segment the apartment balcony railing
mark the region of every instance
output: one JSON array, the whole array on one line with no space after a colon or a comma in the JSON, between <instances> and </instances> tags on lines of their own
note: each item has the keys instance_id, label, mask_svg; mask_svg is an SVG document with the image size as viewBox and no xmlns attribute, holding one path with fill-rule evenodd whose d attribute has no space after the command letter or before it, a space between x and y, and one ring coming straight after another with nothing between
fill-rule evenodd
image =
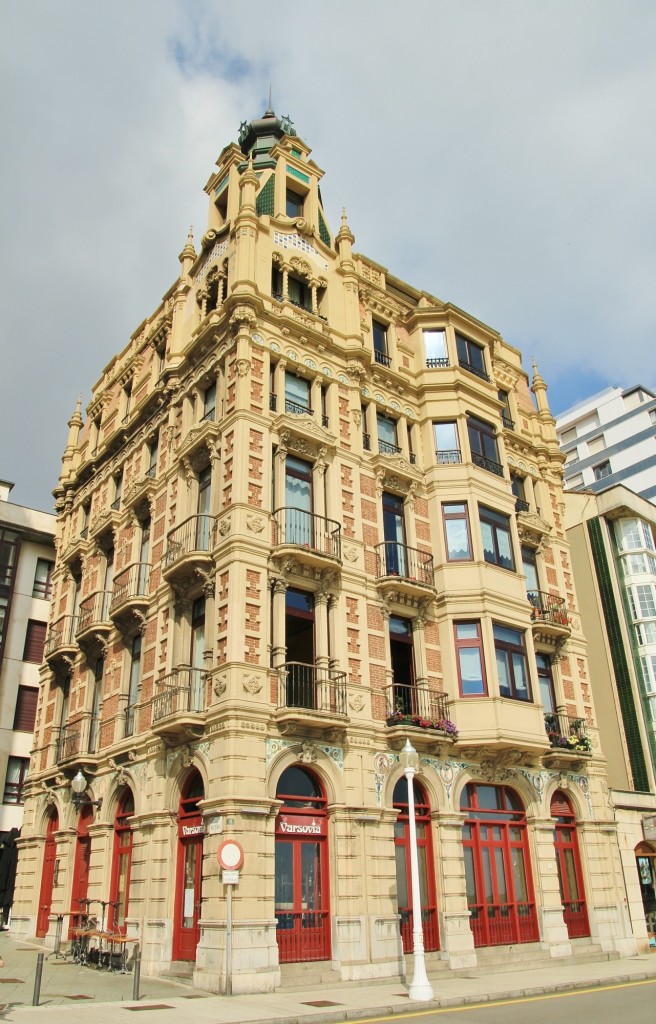
<instances>
[{"instance_id":1,"label":"apartment balcony railing","mask_svg":"<svg viewBox=\"0 0 656 1024\"><path fill-rule=\"evenodd\" d=\"M58 764L97 752L99 733L99 718L94 716L63 727L60 731L56 752L56 763Z\"/></svg>"},{"instance_id":2,"label":"apartment balcony railing","mask_svg":"<svg viewBox=\"0 0 656 1024\"><path fill-rule=\"evenodd\" d=\"M96 631L103 627L111 628L111 622L109 612L112 592L108 590L99 590L88 596L80 605L77 629L78 640L86 635L90 629Z\"/></svg>"},{"instance_id":3,"label":"apartment balcony railing","mask_svg":"<svg viewBox=\"0 0 656 1024\"><path fill-rule=\"evenodd\" d=\"M337 559L341 558L341 525L335 521L303 510L290 507L281 507L273 512L273 531L272 542L273 546L288 544Z\"/></svg>"},{"instance_id":4,"label":"apartment balcony railing","mask_svg":"<svg viewBox=\"0 0 656 1024\"><path fill-rule=\"evenodd\" d=\"M157 692L152 699L152 721L153 727L181 716L198 715L204 713L206 705L206 688L207 672L203 669L186 666L179 666L157 682Z\"/></svg>"},{"instance_id":5,"label":"apartment balcony railing","mask_svg":"<svg viewBox=\"0 0 656 1024\"><path fill-rule=\"evenodd\" d=\"M371 437L369 433L363 431L362 437L363 449L367 451L371 451Z\"/></svg>"},{"instance_id":6,"label":"apartment balcony railing","mask_svg":"<svg viewBox=\"0 0 656 1024\"><path fill-rule=\"evenodd\" d=\"M285 412L295 415L304 415L313 416L313 409L309 406L291 399L287 398L285 400Z\"/></svg>"},{"instance_id":7,"label":"apartment balcony railing","mask_svg":"<svg viewBox=\"0 0 656 1024\"><path fill-rule=\"evenodd\" d=\"M385 353L381 351L375 349L374 356L375 362L383 366L387 367L391 367L391 357Z\"/></svg>"},{"instance_id":8,"label":"apartment balcony railing","mask_svg":"<svg viewBox=\"0 0 656 1024\"><path fill-rule=\"evenodd\" d=\"M278 709L303 709L320 714L336 716L347 716L347 702L346 673L329 666L296 662L287 662L278 669Z\"/></svg>"},{"instance_id":9,"label":"apartment balcony railing","mask_svg":"<svg viewBox=\"0 0 656 1024\"><path fill-rule=\"evenodd\" d=\"M514 429L514 420L510 417L508 413L502 411L501 416L503 426L507 429Z\"/></svg>"},{"instance_id":10,"label":"apartment balcony railing","mask_svg":"<svg viewBox=\"0 0 656 1024\"><path fill-rule=\"evenodd\" d=\"M515 507L516 513L527 512L530 510L529 502L524 499L516 498Z\"/></svg>"},{"instance_id":11,"label":"apartment balcony railing","mask_svg":"<svg viewBox=\"0 0 656 1024\"><path fill-rule=\"evenodd\" d=\"M547 592L539 591L527 591L527 597L532 607L531 612L531 619L535 629L544 633L558 636L567 635L571 632L570 621L564 598Z\"/></svg>"},{"instance_id":12,"label":"apartment balcony railing","mask_svg":"<svg viewBox=\"0 0 656 1024\"><path fill-rule=\"evenodd\" d=\"M75 635L77 630L78 615L63 615L50 626L44 649L45 659L50 662L61 656L64 657L76 651Z\"/></svg>"},{"instance_id":13,"label":"apartment balcony railing","mask_svg":"<svg viewBox=\"0 0 656 1024\"><path fill-rule=\"evenodd\" d=\"M447 693L440 691L430 691L427 686L427 680L419 678L413 684L391 684L385 688L387 725L391 727L402 725L423 727L449 733L451 735L457 735L457 731L449 719L448 713L449 703ZM420 726L419 720L425 724Z\"/></svg>"},{"instance_id":14,"label":"apartment balcony railing","mask_svg":"<svg viewBox=\"0 0 656 1024\"><path fill-rule=\"evenodd\" d=\"M491 377L482 369L475 366L467 361L460 359L459 362L460 367L475 375L481 379L489 382Z\"/></svg>"},{"instance_id":15,"label":"apartment balcony railing","mask_svg":"<svg viewBox=\"0 0 656 1024\"><path fill-rule=\"evenodd\" d=\"M426 358L426 368L448 368L450 364L448 357L440 357L436 358Z\"/></svg>"},{"instance_id":16,"label":"apartment balcony railing","mask_svg":"<svg viewBox=\"0 0 656 1024\"><path fill-rule=\"evenodd\" d=\"M379 439L378 445L380 453L385 454L401 454L401 448L396 445L381 439Z\"/></svg>"},{"instance_id":17,"label":"apartment balcony railing","mask_svg":"<svg viewBox=\"0 0 656 1024\"><path fill-rule=\"evenodd\" d=\"M204 562L208 560L208 556L215 544L216 522L215 517L204 514L192 516L170 532L167 538L167 544L162 564L165 575L171 575L176 566L181 565L185 567L191 562L198 560Z\"/></svg>"},{"instance_id":18,"label":"apartment balcony railing","mask_svg":"<svg viewBox=\"0 0 656 1024\"><path fill-rule=\"evenodd\" d=\"M495 461L488 458L476 452L472 452L471 455L473 463L480 468L481 468L498 476L503 477L503 466Z\"/></svg>"},{"instance_id":19,"label":"apartment balcony railing","mask_svg":"<svg viewBox=\"0 0 656 1024\"><path fill-rule=\"evenodd\" d=\"M375 549L377 562L377 578L396 577L425 586L434 586L434 565L432 555L422 551L397 542L386 541L378 544Z\"/></svg>"},{"instance_id":20,"label":"apartment balcony railing","mask_svg":"<svg viewBox=\"0 0 656 1024\"><path fill-rule=\"evenodd\" d=\"M455 449L453 450L444 450L435 452L436 460L437 464L458 464L462 463L462 455L460 449Z\"/></svg>"},{"instance_id":21,"label":"apartment balcony railing","mask_svg":"<svg viewBox=\"0 0 656 1024\"><path fill-rule=\"evenodd\" d=\"M269 394L269 409L271 412L275 412L277 408L277 396L274 394Z\"/></svg>"},{"instance_id":22,"label":"apartment balcony railing","mask_svg":"<svg viewBox=\"0 0 656 1024\"><path fill-rule=\"evenodd\" d=\"M124 604L134 599L147 598L149 590L151 567L149 563L138 562L130 565L115 577L110 609L112 616Z\"/></svg>"},{"instance_id":23,"label":"apartment balcony railing","mask_svg":"<svg viewBox=\"0 0 656 1024\"><path fill-rule=\"evenodd\" d=\"M580 717L570 716L562 711L546 712L544 717L546 733L551 747L554 751L574 753L591 753L592 747L585 720Z\"/></svg>"}]
</instances>

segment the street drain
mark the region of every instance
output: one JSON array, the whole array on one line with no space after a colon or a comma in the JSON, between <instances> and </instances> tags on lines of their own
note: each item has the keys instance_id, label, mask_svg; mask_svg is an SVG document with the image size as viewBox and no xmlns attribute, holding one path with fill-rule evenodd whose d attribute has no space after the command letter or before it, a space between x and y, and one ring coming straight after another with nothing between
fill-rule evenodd
<instances>
[{"instance_id":1,"label":"street drain","mask_svg":"<svg viewBox=\"0 0 656 1024\"><path fill-rule=\"evenodd\" d=\"M327 1000L314 1000L305 1002L301 1005L306 1005L316 1007L327 1007L332 1006L345 1005L340 1003Z\"/></svg>"}]
</instances>

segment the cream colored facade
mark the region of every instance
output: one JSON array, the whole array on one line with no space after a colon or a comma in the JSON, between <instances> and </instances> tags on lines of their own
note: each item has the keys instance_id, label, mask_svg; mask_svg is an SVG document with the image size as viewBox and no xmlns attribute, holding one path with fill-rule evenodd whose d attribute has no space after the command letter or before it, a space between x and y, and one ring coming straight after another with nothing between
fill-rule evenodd
<instances>
[{"instance_id":1,"label":"cream colored facade","mask_svg":"<svg viewBox=\"0 0 656 1024\"><path fill-rule=\"evenodd\" d=\"M510 791L526 813L521 827L528 882L523 913L536 924L531 946L543 956L566 957L582 943L630 955L636 948L626 911L616 824L611 812L564 522L561 455L543 381L535 369L531 389L518 352L490 328L454 306L413 288L355 250L345 214L335 236L328 228L318 188L322 173L288 121L267 113L224 149L208 182L209 224L197 252L190 237L180 256L181 275L96 383L86 417L73 414L58 487L58 557L14 918L16 934L36 934L49 827L56 864L51 915L73 911L79 817L70 799L70 777L81 766L101 804L87 830L88 899L112 899L116 813L128 787L134 803L127 931L140 941L145 969L156 974L181 958L180 906L199 932L191 957L195 984L217 992L225 989L226 892L215 855L223 839L236 838L246 851L234 900L233 991L267 991L281 983L281 960L304 959L303 929L321 904L324 958L342 980L397 975L404 967L395 861L400 747L408 734L421 754L419 781L429 807L427 860L440 948L429 954L455 969L474 965L485 950L472 929L472 878L466 873L461 802L467 783L483 785L482 796ZM281 776L294 766L317 786L316 866L301 868L292 901L282 882L285 830L302 829L282 816ZM550 804L557 790L568 797L576 819L590 938L571 940L563 915ZM194 770L202 824L202 888L194 894L180 882L181 800ZM550 662L554 706L548 738L535 654ZM478 911L479 928L489 928L492 912ZM471 665L481 656L486 670L479 681ZM297 928L300 943L281 956ZM522 544L532 567L522 572Z\"/></svg>"}]
</instances>

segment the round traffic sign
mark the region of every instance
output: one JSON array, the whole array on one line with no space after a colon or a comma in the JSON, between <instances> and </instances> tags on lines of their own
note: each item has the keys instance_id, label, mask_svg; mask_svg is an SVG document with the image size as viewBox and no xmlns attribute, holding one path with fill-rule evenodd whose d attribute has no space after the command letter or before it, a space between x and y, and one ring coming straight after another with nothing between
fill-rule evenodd
<instances>
[{"instance_id":1,"label":"round traffic sign","mask_svg":"<svg viewBox=\"0 0 656 1024\"><path fill-rule=\"evenodd\" d=\"M220 866L225 870L239 870L243 864L244 858L244 852L242 846L235 840L229 839L222 842L219 847L217 853L217 858Z\"/></svg>"}]
</instances>

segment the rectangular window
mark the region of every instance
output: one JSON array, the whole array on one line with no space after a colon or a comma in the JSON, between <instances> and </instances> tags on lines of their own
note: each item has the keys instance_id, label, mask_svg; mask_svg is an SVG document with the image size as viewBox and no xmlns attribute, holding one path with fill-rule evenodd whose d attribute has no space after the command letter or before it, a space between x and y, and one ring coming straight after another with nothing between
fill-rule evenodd
<instances>
[{"instance_id":1,"label":"rectangular window","mask_svg":"<svg viewBox=\"0 0 656 1024\"><path fill-rule=\"evenodd\" d=\"M308 311L311 311L312 307L311 290L303 280L288 275L288 297L290 302L295 305Z\"/></svg>"},{"instance_id":2,"label":"rectangular window","mask_svg":"<svg viewBox=\"0 0 656 1024\"><path fill-rule=\"evenodd\" d=\"M32 733L34 729L37 707L39 688L19 685L15 710L13 729L17 731L21 731Z\"/></svg>"},{"instance_id":3,"label":"rectangular window","mask_svg":"<svg viewBox=\"0 0 656 1024\"><path fill-rule=\"evenodd\" d=\"M17 559L19 543L19 535L13 531L0 529L0 588L10 588L13 580L13 576Z\"/></svg>"},{"instance_id":4,"label":"rectangular window","mask_svg":"<svg viewBox=\"0 0 656 1024\"><path fill-rule=\"evenodd\" d=\"M302 414L310 414L312 411L310 407L310 381L286 371L285 378L285 409L287 413Z\"/></svg>"},{"instance_id":5,"label":"rectangular window","mask_svg":"<svg viewBox=\"0 0 656 1024\"><path fill-rule=\"evenodd\" d=\"M148 445L148 459L147 476L150 478L155 478L157 474L157 468L159 448L159 439L158 437Z\"/></svg>"},{"instance_id":6,"label":"rectangular window","mask_svg":"<svg viewBox=\"0 0 656 1024\"><path fill-rule=\"evenodd\" d=\"M516 498L515 507L515 512L524 512L529 511L529 504L526 497L525 481L522 477L511 474L511 489Z\"/></svg>"},{"instance_id":7,"label":"rectangular window","mask_svg":"<svg viewBox=\"0 0 656 1024\"><path fill-rule=\"evenodd\" d=\"M138 699L141 679L141 651L142 643L141 636L137 635L133 640L131 652L128 702L126 710L126 721L125 734L129 736L134 733L135 719L135 705Z\"/></svg>"},{"instance_id":8,"label":"rectangular window","mask_svg":"<svg viewBox=\"0 0 656 1024\"><path fill-rule=\"evenodd\" d=\"M36 568L32 594L33 597L45 599L50 599L52 590L52 574L54 567L54 562L43 558L38 558Z\"/></svg>"},{"instance_id":9,"label":"rectangular window","mask_svg":"<svg viewBox=\"0 0 656 1024\"><path fill-rule=\"evenodd\" d=\"M388 330L387 326L374 319L372 324L374 355L375 361L380 364L388 367L391 365L391 361L388 350L388 338L387 334Z\"/></svg>"},{"instance_id":10,"label":"rectangular window","mask_svg":"<svg viewBox=\"0 0 656 1024\"><path fill-rule=\"evenodd\" d=\"M484 348L460 334L456 333L456 345L458 360L460 366L484 380L489 381L489 377L486 371L484 352Z\"/></svg>"},{"instance_id":11,"label":"rectangular window","mask_svg":"<svg viewBox=\"0 0 656 1024\"><path fill-rule=\"evenodd\" d=\"M304 204L304 196L289 188L286 191L286 216L293 218L298 218L303 216Z\"/></svg>"},{"instance_id":12,"label":"rectangular window","mask_svg":"<svg viewBox=\"0 0 656 1024\"><path fill-rule=\"evenodd\" d=\"M598 481L611 476L611 466L609 460L606 460L593 467L594 478Z\"/></svg>"},{"instance_id":13,"label":"rectangular window","mask_svg":"<svg viewBox=\"0 0 656 1024\"><path fill-rule=\"evenodd\" d=\"M641 646L649 644L656 644L656 622L645 622L636 626L637 643Z\"/></svg>"},{"instance_id":14,"label":"rectangular window","mask_svg":"<svg viewBox=\"0 0 656 1024\"><path fill-rule=\"evenodd\" d=\"M536 653L537 672L540 694L540 699L546 713L554 713L556 710L556 704L551 663L551 658L547 655Z\"/></svg>"},{"instance_id":15,"label":"rectangular window","mask_svg":"<svg viewBox=\"0 0 656 1024\"><path fill-rule=\"evenodd\" d=\"M467 503L451 503L442 505L444 528L446 544L447 561L463 561L472 559Z\"/></svg>"},{"instance_id":16,"label":"rectangular window","mask_svg":"<svg viewBox=\"0 0 656 1024\"><path fill-rule=\"evenodd\" d=\"M498 389L498 398L502 405L501 416L503 426L508 429L514 429L514 422L511 415L510 406L509 393L502 389Z\"/></svg>"},{"instance_id":17,"label":"rectangular window","mask_svg":"<svg viewBox=\"0 0 656 1024\"><path fill-rule=\"evenodd\" d=\"M426 367L431 368L449 367L449 362L446 345L446 334L445 330L432 329L423 331L423 336L426 361Z\"/></svg>"},{"instance_id":18,"label":"rectangular window","mask_svg":"<svg viewBox=\"0 0 656 1024\"><path fill-rule=\"evenodd\" d=\"M458 668L460 690L461 696L476 695L485 695L487 691L480 621L454 623L456 657Z\"/></svg>"},{"instance_id":19,"label":"rectangular window","mask_svg":"<svg viewBox=\"0 0 656 1024\"><path fill-rule=\"evenodd\" d=\"M395 420L380 413L377 413L377 422L379 451L384 453L395 454L399 453L400 449L397 442L397 425Z\"/></svg>"},{"instance_id":20,"label":"rectangular window","mask_svg":"<svg viewBox=\"0 0 656 1024\"><path fill-rule=\"evenodd\" d=\"M590 456L598 454L603 451L606 446L604 435L601 434L587 442L588 454Z\"/></svg>"},{"instance_id":21,"label":"rectangular window","mask_svg":"<svg viewBox=\"0 0 656 1024\"><path fill-rule=\"evenodd\" d=\"M433 422L436 456L436 460L438 464L457 464L461 463L462 459L458 436L457 423L454 421Z\"/></svg>"},{"instance_id":22,"label":"rectangular window","mask_svg":"<svg viewBox=\"0 0 656 1024\"><path fill-rule=\"evenodd\" d=\"M499 476L503 476L503 469L500 463L495 429L491 424L470 415L467 420L467 425L471 457L474 464Z\"/></svg>"},{"instance_id":23,"label":"rectangular window","mask_svg":"<svg viewBox=\"0 0 656 1024\"><path fill-rule=\"evenodd\" d=\"M647 693L651 695L656 693L656 655L648 655L640 657L644 685Z\"/></svg>"},{"instance_id":24,"label":"rectangular window","mask_svg":"<svg viewBox=\"0 0 656 1024\"><path fill-rule=\"evenodd\" d=\"M26 634L23 657L24 661L41 664L43 660L44 647L47 628L47 623L34 620L28 620Z\"/></svg>"},{"instance_id":25,"label":"rectangular window","mask_svg":"<svg viewBox=\"0 0 656 1024\"><path fill-rule=\"evenodd\" d=\"M112 510L116 511L120 510L121 502L123 479L122 474L120 474L114 478L114 499L111 505Z\"/></svg>"},{"instance_id":26,"label":"rectangular window","mask_svg":"<svg viewBox=\"0 0 656 1024\"><path fill-rule=\"evenodd\" d=\"M526 577L526 586L528 599L533 602L539 602L539 593L540 589L537 568L537 559L536 550L523 545L521 549L522 565L523 571Z\"/></svg>"},{"instance_id":27,"label":"rectangular window","mask_svg":"<svg viewBox=\"0 0 656 1024\"><path fill-rule=\"evenodd\" d=\"M203 398L203 410L202 421L209 421L213 422L215 418L216 402L216 382L214 382L204 391Z\"/></svg>"},{"instance_id":28,"label":"rectangular window","mask_svg":"<svg viewBox=\"0 0 656 1024\"><path fill-rule=\"evenodd\" d=\"M128 422L131 405L132 393L132 382L130 381L124 386L122 394L122 402L123 410L122 423L124 424Z\"/></svg>"},{"instance_id":29,"label":"rectangular window","mask_svg":"<svg viewBox=\"0 0 656 1024\"><path fill-rule=\"evenodd\" d=\"M650 584L644 585L637 585L629 590L629 596L632 590L635 592L636 603L632 602L634 613L635 618L652 618L656 617L656 602L654 594L654 587Z\"/></svg>"},{"instance_id":30,"label":"rectangular window","mask_svg":"<svg viewBox=\"0 0 656 1024\"><path fill-rule=\"evenodd\" d=\"M514 570L515 566L512 547L509 517L480 505L479 512L485 561L507 569Z\"/></svg>"},{"instance_id":31,"label":"rectangular window","mask_svg":"<svg viewBox=\"0 0 656 1024\"><path fill-rule=\"evenodd\" d=\"M497 669L500 695L518 700L531 701L526 655L523 635L520 631L499 625L493 626Z\"/></svg>"},{"instance_id":32,"label":"rectangular window","mask_svg":"<svg viewBox=\"0 0 656 1024\"><path fill-rule=\"evenodd\" d=\"M8 804L24 804L24 789L27 778L29 767L29 758L14 757L10 756L8 759L3 798L3 803Z\"/></svg>"},{"instance_id":33,"label":"rectangular window","mask_svg":"<svg viewBox=\"0 0 656 1024\"><path fill-rule=\"evenodd\" d=\"M367 405L361 405L361 413L362 441L364 451L371 451L371 437L369 431L369 414Z\"/></svg>"}]
</instances>

